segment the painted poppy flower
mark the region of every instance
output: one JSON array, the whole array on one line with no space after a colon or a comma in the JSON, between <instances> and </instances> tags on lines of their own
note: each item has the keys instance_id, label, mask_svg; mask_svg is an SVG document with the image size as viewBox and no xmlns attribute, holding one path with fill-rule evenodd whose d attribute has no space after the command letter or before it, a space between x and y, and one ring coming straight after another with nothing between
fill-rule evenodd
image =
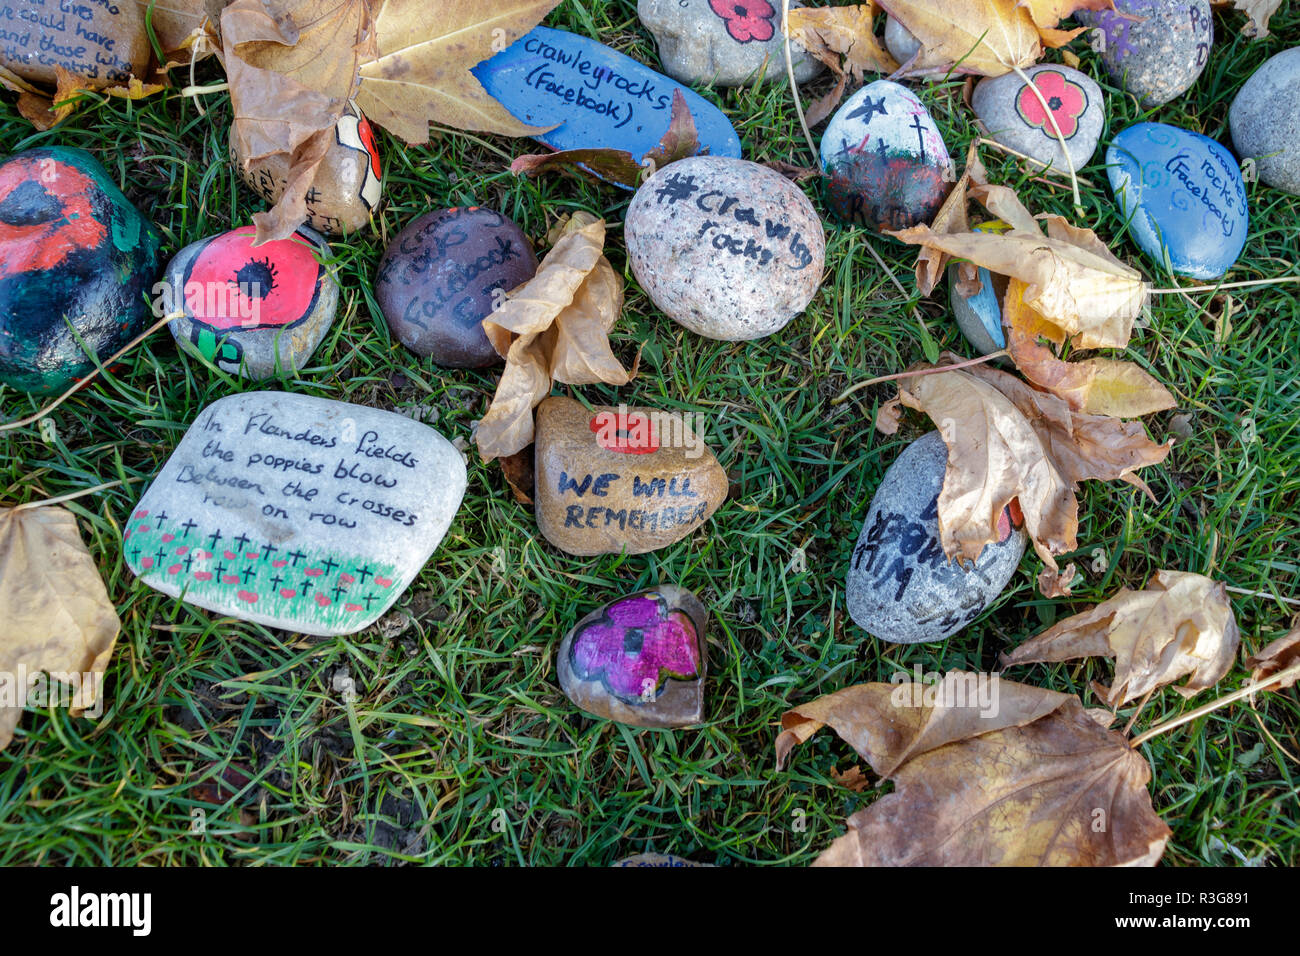
<instances>
[{"instance_id":1,"label":"painted poppy flower","mask_svg":"<svg viewBox=\"0 0 1300 956\"><path fill-rule=\"evenodd\" d=\"M339 144L348 148L366 153L368 158L367 171L358 195L371 210L377 206L381 195L382 175L380 159L377 144L372 126L365 117L349 109L340 119L336 127L336 139Z\"/></svg>"},{"instance_id":2,"label":"painted poppy flower","mask_svg":"<svg viewBox=\"0 0 1300 956\"><path fill-rule=\"evenodd\" d=\"M775 32L772 20L776 9L766 0L709 0L709 4L714 13L725 21L729 35L738 42L745 43L756 40L763 43L773 38Z\"/></svg>"},{"instance_id":3,"label":"painted poppy flower","mask_svg":"<svg viewBox=\"0 0 1300 956\"><path fill-rule=\"evenodd\" d=\"M659 450L659 442L653 431L652 422L648 416L637 412L619 413L605 411L594 415L589 424L590 430L595 433L597 444L603 449L628 454L648 454Z\"/></svg>"},{"instance_id":4,"label":"painted poppy flower","mask_svg":"<svg viewBox=\"0 0 1300 956\"><path fill-rule=\"evenodd\" d=\"M96 189L93 179L67 163L47 157L20 157L4 165L0 175L0 243L6 252L0 259L0 278L25 272L50 270L65 262L75 251L97 249L107 236L107 227L95 213L89 197Z\"/></svg>"},{"instance_id":5,"label":"painted poppy flower","mask_svg":"<svg viewBox=\"0 0 1300 956\"><path fill-rule=\"evenodd\" d=\"M1031 80L1042 95L1063 137L1069 140L1077 131L1079 118L1087 108L1088 100L1086 92L1082 86L1068 80L1062 73L1051 70L1041 70ZM1055 133L1041 102L1027 83L1021 90L1016 99L1017 112L1027 125L1040 128L1045 134L1054 139Z\"/></svg>"},{"instance_id":6,"label":"painted poppy flower","mask_svg":"<svg viewBox=\"0 0 1300 956\"><path fill-rule=\"evenodd\" d=\"M570 660L574 673L582 680L600 680L606 690L629 703L642 702L650 691L656 696L665 679L691 680L698 677L700 669L700 650L694 623L683 610L670 610L665 600L657 593L649 592L622 599L609 606L602 615L581 628L570 645Z\"/></svg>"},{"instance_id":7,"label":"painted poppy flower","mask_svg":"<svg viewBox=\"0 0 1300 956\"><path fill-rule=\"evenodd\" d=\"M285 328L300 322L312 313L321 287L321 268L313 254L314 245L305 236L299 235L253 247L255 229L247 225L214 238L199 251L188 267L183 291L187 310L196 322L214 330Z\"/></svg>"}]
</instances>

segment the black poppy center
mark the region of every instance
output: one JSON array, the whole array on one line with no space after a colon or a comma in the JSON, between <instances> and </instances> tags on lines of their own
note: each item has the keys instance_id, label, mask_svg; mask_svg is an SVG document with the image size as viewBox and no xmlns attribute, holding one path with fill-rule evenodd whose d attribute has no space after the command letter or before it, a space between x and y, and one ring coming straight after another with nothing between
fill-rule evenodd
<instances>
[{"instance_id":1,"label":"black poppy center","mask_svg":"<svg viewBox=\"0 0 1300 956\"><path fill-rule=\"evenodd\" d=\"M250 298L266 299L275 287L274 279L276 270L271 264L269 259L264 260L251 260L239 268L235 276L235 281L243 293Z\"/></svg>"},{"instance_id":2,"label":"black poppy center","mask_svg":"<svg viewBox=\"0 0 1300 956\"><path fill-rule=\"evenodd\" d=\"M13 189L0 204L0 221L15 227L38 225L56 221L63 217L63 209L58 199L50 195L39 182L29 180L23 182Z\"/></svg>"},{"instance_id":3,"label":"black poppy center","mask_svg":"<svg viewBox=\"0 0 1300 956\"><path fill-rule=\"evenodd\" d=\"M1058 110L1063 106L1063 102L1059 96L1053 96L1048 99L1049 108L1054 112Z\"/></svg>"},{"instance_id":4,"label":"black poppy center","mask_svg":"<svg viewBox=\"0 0 1300 956\"><path fill-rule=\"evenodd\" d=\"M625 630L623 641L624 648L624 653L630 655L639 655L642 649L644 636L642 630L638 628Z\"/></svg>"},{"instance_id":5,"label":"black poppy center","mask_svg":"<svg viewBox=\"0 0 1300 956\"><path fill-rule=\"evenodd\" d=\"M748 10L743 6L736 4L733 8L735 14L739 17L744 17L748 16Z\"/></svg>"}]
</instances>

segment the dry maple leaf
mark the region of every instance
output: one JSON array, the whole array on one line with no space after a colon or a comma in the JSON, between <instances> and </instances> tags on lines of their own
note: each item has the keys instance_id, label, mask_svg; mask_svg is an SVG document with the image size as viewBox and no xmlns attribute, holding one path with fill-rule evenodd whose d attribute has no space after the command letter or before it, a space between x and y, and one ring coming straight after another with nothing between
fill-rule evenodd
<instances>
[{"instance_id":1,"label":"dry maple leaf","mask_svg":"<svg viewBox=\"0 0 1300 956\"><path fill-rule=\"evenodd\" d=\"M1005 231L944 231L924 225L887 233L902 241L969 261L996 274L1019 279L1027 286L1022 295L1024 304L1061 329L1078 348L1124 348L1128 343L1134 323L1148 297L1148 287L1140 273L1118 260L1091 230L1073 226L1057 215L1033 216L1009 188L983 183L972 186L967 192L1010 228ZM918 286L927 295L939 277L926 272L929 281Z\"/></svg>"},{"instance_id":2,"label":"dry maple leaf","mask_svg":"<svg viewBox=\"0 0 1300 956\"><path fill-rule=\"evenodd\" d=\"M881 775L894 783L895 791L848 818L848 833L834 841L813 865L1154 865L1171 833L1154 812L1147 792L1150 768L1120 735L1102 728L1075 697L979 674L950 672L937 685L872 683L854 686L796 707L784 715L776 746L778 768L784 766L792 749L827 724Z\"/></svg>"},{"instance_id":3,"label":"dry maple leaf","mask_svg":"<svg viewBox=\"0 0 1300 956\"><path fill-rule=\"evenodd\" d=\"M1040 336L1059 346L1065 339L1065 331L1046 320L1024 302L1025 283L1012 277L1008 283L1003 301L1002 320L1006 333L1007 351L1015 365L1031 382L1066 400L1072 409L1096 414L1133 418L1176 407L1176 401L1166 388L1147 372L1131 362L1105 358L1093 358L1077 362L1064 362L1049 348L1039 343Z\"/></svg>"},{"instance_id":4,"label":"dry maple leaf","mask_svg":"<svg viewBox=\"0 0 1300 956\"><path fill-rule=\"evenodd\" d=\"M921 45L905 76L952 72L997 76L1035 64L1043 52L1040 34L1023 0L981 0L956 3L951 0L879 0L879 5L912 34Z\"/></svg>"},{"instance_id":5,"label":"dry maple leaf","mask_svg":"<svg viewBox=\"0 0 1300 956\"><path fill-rule=\"evenodd\" d=\"M607 335L621 313L623 298L622 281L604 256L605 222L579 211L552 232L556 239L532 279L509 294L502 306L483 321L484 332L507 363L489 409L474 433L483 460L517 454L534 440L533 409L550 392L553 380L575 385L602 382L625 385L637 372L624 370L610 348Z\"/></svg>"},{"instance_id":6,"label":"dry maple leaf","mask_svg":"<svg viewBox=\"0 0 1300 956\"><path fill-rule=\"evenodd\" d=\"M866 72L894 73L900 66L874 31L874 19L880 8L873 1L862 5L830 8L790 8L788 26L792 46L797 44L828 67L836 78L836 84L831 91L810 106L805 117L810 126L815 126L832 112L842 99L848 80L863 83Z\"/></svg>"},{"instance_id":7,"label":"dry maple leaf","mask_svg":"<svg viewBox=\"0 0 1300 956\"><path fill-rule=\"evenodd\" d=\"M5 622L0 631L0 750L9 745L29 691L29 679L42 672L73 688L71 713L76 717L97 703L100 682L120 629L120 622L93 561L80 537L75 516L65 508L50 505L0 510L0 618Z\"/></svg>"},{"instance_id":8,"label":"dry maple leaf","mask_svg":"<svg viewBox=\"0 0 1300 956\"><path fill-rule=\"evenodd\" d=\"M1246 658L1244 664L1252 669L1252 681L1260 681L1300 663L1300 627L1296 627L1283 636L1273 641L1259 652ZM1284 689L1294 685L1300 675L1294 675L1280 681L1274 689Z\"/></svg>"},{"instance_id":9,"label":"dry maple leaf","mask_svg":"<svg viewBox=\"0 0 1300 956\"><path fill-rule=\"evenodd\" d=\"M1117 595L1087 611L1068 618L1000 657L1004 665L1037 662L1053 662L1093 656L1115 657L1115 677L1109 689L1101 688L1103 701L1114 708L1186 676L1188 681L1175 689L1186 698L1217 683L1229 671L1241 640L1224 583L1194 573L1160 570L1144 590L1121 589Z\"/></svg>"}]
</instances>

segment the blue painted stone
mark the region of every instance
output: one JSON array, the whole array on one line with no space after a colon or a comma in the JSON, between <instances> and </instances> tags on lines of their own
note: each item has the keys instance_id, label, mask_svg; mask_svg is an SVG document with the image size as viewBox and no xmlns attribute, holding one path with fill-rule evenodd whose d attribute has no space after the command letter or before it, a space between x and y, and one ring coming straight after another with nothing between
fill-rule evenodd
<instances>
[{"instance_id":1,"label":"blue painted stone","mask_svg":"<svg viewBox=\"0 0 1300 956\"><path fill-rule=\"evenodd\" d=\"M688 88L591 39L563 31L538 26L501 52L471 70L489 93L520 121L539 127L557 127L534 138L553 149L610 148L629 151L638 161L659 143L668 128L674 91L680 89L692 114L702 149L714 156L741 157L740 139L721 111Z\"/></svg>"},{"instance_id":2,"label":"blue painted stone","mask_svg":"<svg viewBox=\"0 0 1300 956\"><path fill-rule=\"evenodd\" d=\"M1138 244L1157 264L1165 265L1166 255L1172 272L1199 279L1213 279L1222 276L1237 260L1245 244L1249 221L1245 189L1236 160L1226 148L1201 134L1163 124L1146 122L1130 127L1117 136L1105 155L1111 188Z\"/></svg>"},{"instance_id":3,"label":"blue painted stone","mask_svg":"<svg viewBox=\"0 0 1300 956\"><path fill-rule=\"evenodd\" d=\"M1001 306L995 288L992 274L984 267L978 267L978 278L982 287L978 293L968 298L962 296L958 289L958 265L954 263L949 266L948 274L950 291L950 303L959 326L967 341L981 354L988 354L1005 348L1006 344L1002 324Z\"/></svg>"}]
</instances>

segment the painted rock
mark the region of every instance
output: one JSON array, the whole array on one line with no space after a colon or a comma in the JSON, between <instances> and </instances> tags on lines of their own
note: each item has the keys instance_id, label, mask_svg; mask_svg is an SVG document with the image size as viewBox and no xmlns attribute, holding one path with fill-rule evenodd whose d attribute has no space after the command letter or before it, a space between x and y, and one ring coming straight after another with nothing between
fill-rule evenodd
<instances>
[{"instance_id":1,"label":"painted rock","mask_svg":"<svg viewBox=\"0 0 1300 956\"><path fill-rule=\"evenodd\" d=\"M21 391L39 395L62 391L96 367L85 349L106 360L144 330L151 311L147 300L158 272L160 237L154 228L126 198L95 159L80 149L52 147L27 150L0 163L0 382Z\"/></svg>"},{"instance_id":2,"label":"painted rock","mask_svg":"<svg viewBox=\"0 0 1300 956\"><path fill-rule=\"evenodd\" d=\"M661 60L667 73L683 83L722 86L740 86L758 79L786 82L780 0L639 0L637 10L640 21L656 39ZM792 42L791 57L796 81L801 83L815 77L822 65Z\"/></svg>"},{"instance_id":3,"label":"painted rock","mask_svg":"<svg viewBox=\"0 0 1300 956\"><path fill-rule=\"evenodd\" d=\"M778 331L806 307L820 285L825 249L822 221L803 192L779 173L746 160L694 156L661 169L640 187L630 205L625 220L625 239L634 276L657 306L685 328L708 338L732 341L758 338Z\"/></svg>"},{"instance_id":4,"label":"painted rock","mask_svg":"<svg viewBox=\"0 0 1300 956\"><path fill-rule=\"evenodd\" d=\"M742 148L733 127L720 110L684 86L591 39L563 31L538 26L504 50L471 70L487 91L520 121L539 127L556 127L536 136L537 140L557 150L580 148L610 148L628 151L639 160L659 143L669 126L674 90L681 91L693 117L702 149L714 156L740 157Z\"/></svg>"},{"instance_id":5,"label":"painted rock","mask_svg":"<svg viewBox=\"0 0 1300 956\"><path fill-rule=\"evenodd\" d=\"M1077 11L1074 16L1079 22L1093 29L1087 35L1113 79L1148 107L1158 106L1173 100L1192 86L1206 65L1213 38L1213 29L1209 0L1115 0L1115 9L1097 12Z\"/></svg>"},{"instance_id":6,"label":"painted rock","mask_svg":"<svg viewBox=\"0 0 1300 956\"><path fill-rule=\"evenodd\" d=\"M981 80L974 89L972 108L995 140L1041 162L1062 170L1067 168L1066 158L1052 125L1054 119L1068 148L1073 167L1077 170L1087 165L1095 152L1104 122L1104 103L1101 89L1090 77L1066 65L1038 65L1025 70L1047 105L1047 110L1029 85L1013 73Z\"/></svg>"},{"instance_id":7,"label":"painted rock","mask_svg":"<svg viewBox=\"0 0 1300 956\"><path fill-rule=\"evenodd\" d=\"M0 2L0 64L27 80L55 85L58 68L66 69L83 82L95 88L123 85L133 76L143 78L151 51L140 6L135 3L109 2L105 0L36 0L32 2Z\"/></svg>"},{"instance_id":8,"label":"painted rock","mask_svg":"<svg viewBox=\"0 0 1300 956\"><path fill-rule=\"evenodd\" d=\"M413 351L447 367L479 367L501 361L482 329L482 320L489 316L502 294L533 278L539 264L527 239L517 225L499 213L480 207L456 207L427 213L411 221L391 242L379 263L373 293L394 336Z\"/></svg>"},{"instance_id":9,"label":"painted rock","mask_svg":"<svg viewBox=\"0 0 1300 956\"><path fill-rule=\"evenodd\" d=\"M557 654L557 672L562 691L578 707L589 714L640 727L673 728L701 723L704 718L704 684L707 671L706 610L693 593L677 586L663 585L618 599L588 614L562 639Z\"/></svg>"},{"instance_id":10,"label":"painted rock","mask_svg":"<svg viewBox=\"0 0 1300 956\"><path fill-rule=\"evenodd\" d=\"M871 505L853 552L847 577L846 600L851 618L872 636L894 643L917 643L943 640L972 622L997 598L1014 572L1026 547L1027 535L1006 509L999 524L1003 539L986 547L976 562L962 566L947 559L941 543L936 511L947 461L947 450L938 431L925 435L908 446L887 471Z\"/></svg>"},{"instance_id":11,"label":"painted rock","mask_svg":"<svg viewBox=\"0 0 1300 956\"><path fill-rule=\"evenodd\" d=\"M332 325L340 291L330 271L317 257L329 257L330 248L322 237L303 226L292 238L254 245L255 227L246 226L188 245L178 253L167 268L170 308L185 313L168 324L180 348L222 369L255 380L294 374L304 367Z\"/></svg>"},{"instance_id":12,"label":"painted rock","mask_svg":"<svg viewBox=\"0 0 1300 956\"><path fill-rule=\"evenodd\" d=\"M893 17L889 15L886 19L884 34L884 42L887 50L900 65L904 65L920 50L921 44L911 32Z\"/></svg>"},{"instance_id":13,"label":"painted rock","mask_svg":"<svg viewBox=\"0 0 1300 956\"><path fill-rule=\"evenodd\" d=\"M724 471L686 416L641 407L598 407L591 411L572 399L556 396L544 400L537 408L535 454L536 511L539 528L550 543L572 555L585 556L612 553L640 554L670 545L698 529L723 503L729 487Z\"/></svg>"},{"instance_id":14,"label":"painted rock","mask_svg":"<svg viewBox=\"0 0 1300 956\"><path fill-rule=\"evenodd\" d=\"M274 627L316 635L348 634L369 626L389 608L420 571L446 533L465 493L467 471L461 454L434 429L397 414L330 400L276 391L254 391L222 398L202 410L135 509L123 533L124 554L131 570L149 586L201 608Z\"/></svg>"},{"instance_id":15,"label":"painted rock","mask_svg":"<svg viewBox=\"0 0 1300 956\"><path fill-rule=\"evenodd\" d=\"M1173 272L1199 279L1219 278L1235 263L1244 246L1249 222L1245 187L1236 161L1224 147L1201 134L1158 123L1140 123L1119 133L1105 154L1110 185L1137 244L1157 264L1168 262Z\"/></svg>"},{"instance_id":16,"label":"painted rock","mask_svg":"<svg viewBox=\"0 0 1300 956\"><path fill-rule=\"evenodd\" d=\"M903 228L932 221L954 181L953 166L941 135L927 109L911 91L889 80L876 80L847 99L828 123L820 148L822 169L828 176L828 202L837 214L848 222L881 230Z\"/></svg>"},{"instance_id":17,"label":"painted rock","mask_svg":"<svg viewBox=\"0 0 1300 956\"><path fill-rule=\"evenodd\" d=\"M1267 185L1300 196L1300 47L1294 47L1275 55L1265 62L1243 85L1230 106L1228 117L1233 143L1240 158L1254 158L1259 179Z\"/></svg>"},{"instance_id":18,"label":"painted rock","mask_svg":"<svg viewBox=\"0 0 1300 956\"><path fill-rule=\"evenodd\" d=\"M334 140L317 170L306 196L307 225L318 232L328 235L344 235L368 226L382 199L382 171L376 138L370 122L349 105L336 126ZM286 154L275 154L257 162L246 163L239 154L235 129L232 124L229 144L231 159L246 185L270 204L277 202L285 191L289 170L289 162Z\"/></svg>"},{"instance_id":19,"label":"painted rock","mask_svg":"<svg viewBox=\"0 0 1300 956\"><path fill-rule=\"evenodd\" d=\"M637 868L641 867L660 868L703 868L712 867L712 864L701 863L673 855L654 853L644 853L627 857L615 862L612 866L616 868Z\"/></svg>"},{"instance_id":20,"label":"painted rock","mask_svg":"<svg viewBox=\"0 0 1300 956\"><path fill-rule=\"evenodd\" d=\"M978 267L977 272L980 288L977 293L969 297L962 295L960 288L959 264L953 263L948 266L948 277L950 304L960 329L971 346L980 354L986 354L1004 349L1006 345L1001 318L1001 295L1005 293L1006 277L995 277L986 268Z\"/></svg>"}]
</instances>

